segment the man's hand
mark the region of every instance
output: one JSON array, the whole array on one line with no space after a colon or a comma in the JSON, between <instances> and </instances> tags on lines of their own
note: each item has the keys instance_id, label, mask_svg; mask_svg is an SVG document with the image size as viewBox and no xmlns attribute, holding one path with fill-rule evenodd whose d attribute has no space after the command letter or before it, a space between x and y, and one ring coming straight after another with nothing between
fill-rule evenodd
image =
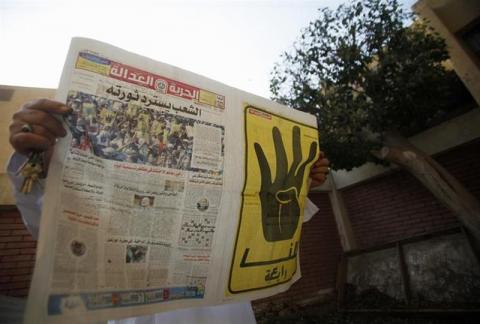
<instances>
[{"instance_id":1,"label":"man's hand","mask_svg":"<svg viewBox=\"0 0 480 324\"><path fill-rule=\"evenodd\" d=\"M15 113L9 128L10 134L9 139L11 144L15 151L21 154L27 155L32 152L47 152L47 160L49 160L53 147L58 137L63 137L67 134L61 123L53 114L65 115L71 111L65 104L47 99L40 99L27 103L22 106L20 110ZM48 161L45 161L48 166Z\"/></svg>"},{"instance_id":2,"label":"man's hand","mask_svg":"<svg viewBox=\"0 0 480 324\"><path fill-rule=\"evenodd\" d=\"M329 167L330 163L328 159L326 158L324 153L321 151L318 159L314 164L311 169L310 176L311 180L310 189L312 189L321 185L326 181L327 176L329 172Z\"/></svg>"}]
</instances>

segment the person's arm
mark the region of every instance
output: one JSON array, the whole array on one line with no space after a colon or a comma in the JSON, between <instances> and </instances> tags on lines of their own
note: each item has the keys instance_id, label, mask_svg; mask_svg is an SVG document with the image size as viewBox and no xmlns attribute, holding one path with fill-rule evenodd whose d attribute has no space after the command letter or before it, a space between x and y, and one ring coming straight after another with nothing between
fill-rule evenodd
<instances>
[{"instance_id":1,"label":"person's arm","mask_svg":"<svg viewBox=\"0 0 480 324\"><path fill-rule=\"evenodd\" d=\"M10 159L7 168L7 172L14 188L17 207L27 228L35 239L38 237L38 233L43 195L44 180L39 180L34 184L30 193L26 194L19 192L24 180L17 172L27 159L27 156L32 152L44 152L45 159L45 165L48 166L50 156L57 138L65 136L66 132L61 123L57 120L53 114L64 114L70 111L64 104L46 99L40 99L28 103L21 107L21 109L15 113L9 128L10 134L9 140L15 152Z\"/></svg>"},{"instance_id":2,"label":"person's arm","mask_svg":"<svg viewBox=\"0 0 480 324\"><path fill-rule=\"evenodd\" d=\"M7 172L13 186L16 205L22 217L24 223L34 239L38 239L38 234L40 219L41 209L43 198L43 192L44 180L41 179L33 185L32 190L29 194L24 194L20 192L20 189L24 180L22 176L17 174L17 170L23 165L27 159L27 157L18 153L13 153L7 166Z\"/></svg>"}]
</instances>

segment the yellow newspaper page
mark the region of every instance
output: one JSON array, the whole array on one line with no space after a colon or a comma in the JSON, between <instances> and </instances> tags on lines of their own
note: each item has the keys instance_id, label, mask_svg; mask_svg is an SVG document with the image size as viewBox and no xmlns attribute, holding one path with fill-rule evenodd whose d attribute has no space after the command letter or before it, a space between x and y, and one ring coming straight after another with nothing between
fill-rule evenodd
<instances>
[{"instance_id":1,"label":"yellow newspaper page","mask_svg":"<svg viewBox=\"0 0 480 324\"><path fill-rule=\"evenodd\" d=\"M245 109L245 144L246 148L245 161L245 182L242 198L241 212L235 245L235 250L231 268L228 290L231 295L278 285L290 281L297 271L297 260L305 200L308 189L307 185L308 171L318 156L318 134L315 128L266 111L260 108L247 105Z\"/></svg>"}]
</instances>

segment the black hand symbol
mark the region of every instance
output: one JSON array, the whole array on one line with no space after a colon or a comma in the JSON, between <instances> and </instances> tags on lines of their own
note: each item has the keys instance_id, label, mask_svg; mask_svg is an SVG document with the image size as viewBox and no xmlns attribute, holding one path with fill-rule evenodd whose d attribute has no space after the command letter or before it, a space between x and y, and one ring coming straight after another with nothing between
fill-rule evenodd
<instances>
[{"instance_id":1,"label":"black hand symbol","mask_svg":"<svg viewBox=\"0 0 480 324\"><path fill-rule=\"evenodd\" d=\"M284 240L292 238L297 228L300 214L300 208L298 200L304 176L306 165L314 159L317 151L317 147L315 142L311 143L308 159L302 163L302 155L300 141L300 128L297 126L293 126L293 162L288 171L287 157L280 132L277 127L273 127L272 132L276 155L276 176L272 183L270 168L262 148L259 143L254 143L254 146L258 161L261 175L261 186L259 196L260 196L262 215L262 226L265 239L270 242Z\"/></svg>"}]
</instances>

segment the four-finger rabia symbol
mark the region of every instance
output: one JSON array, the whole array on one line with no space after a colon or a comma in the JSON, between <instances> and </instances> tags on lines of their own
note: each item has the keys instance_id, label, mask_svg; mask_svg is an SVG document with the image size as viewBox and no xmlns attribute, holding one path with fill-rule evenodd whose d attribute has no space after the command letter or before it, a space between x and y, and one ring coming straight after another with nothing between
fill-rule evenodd
<instances>
[{"instance_id":1,"label":"four-finger rabia symbol","mask_svg":"<svg viewBox=\"0 0 480 324\"><path fill-rule=\"evenodd\" d=\"M266 240L270 242L284 240L292 238L297 228L300 215L299 196L304 177L306 165L315 159L317 151L317 146L315 142L311 142L308 158L302 162L302 152L300 140L300 128L294 125L292 138L293 156L293 161L289 169L288 165L287 156L280 131L277 127L273 127L272 133L276 156L276 173L273 182L269 163L265 155L264 151L259 143L254 143L255 150L259 165L261 176L260 199L261 205L263 234Z\"/></svg>"}]
</instances>

